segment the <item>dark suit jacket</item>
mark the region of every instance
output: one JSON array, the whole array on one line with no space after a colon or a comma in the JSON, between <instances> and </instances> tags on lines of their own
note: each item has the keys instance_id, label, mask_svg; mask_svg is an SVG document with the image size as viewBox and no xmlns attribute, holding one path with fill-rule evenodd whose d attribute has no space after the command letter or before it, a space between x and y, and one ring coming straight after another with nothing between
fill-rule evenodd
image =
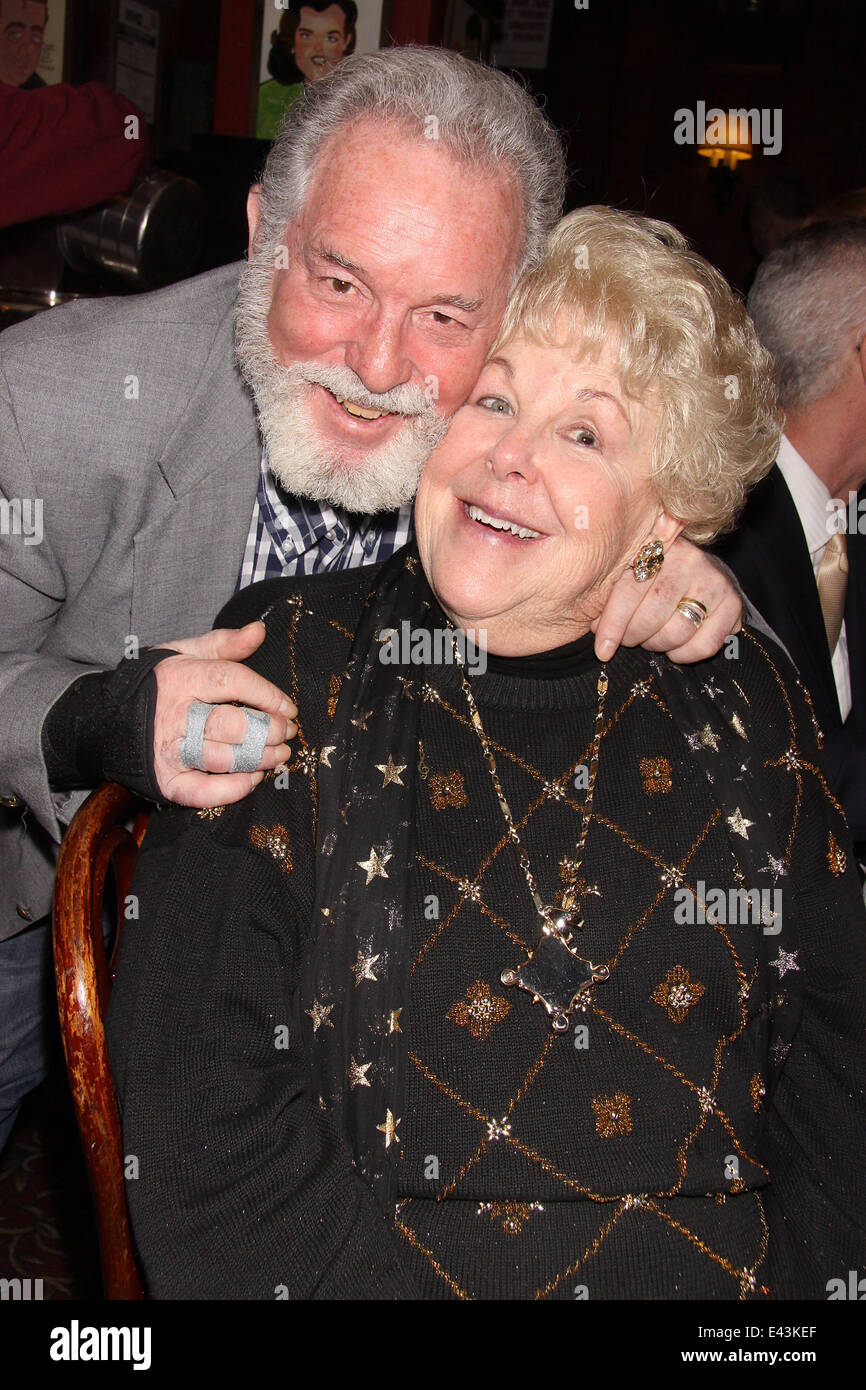
<instances>
[{"instance_id":1,"label":"dark suit jacket","mask_svg":"<svg viewBox=\"0 0 866 1390\"><path fill-rule=\"evenodd\" d=\"M849 573L845 615L853 707L843 726L841 717L814 573L802 526L789 490L777 465L750 495L738 529L715 543L714 552L732 568L745 592L788 649L813 700L816 715L825 735L824 750L830 784L845 810L862 861L866 849L866 536L850 529L847 538Z\"/></svg>"}]
</instances>

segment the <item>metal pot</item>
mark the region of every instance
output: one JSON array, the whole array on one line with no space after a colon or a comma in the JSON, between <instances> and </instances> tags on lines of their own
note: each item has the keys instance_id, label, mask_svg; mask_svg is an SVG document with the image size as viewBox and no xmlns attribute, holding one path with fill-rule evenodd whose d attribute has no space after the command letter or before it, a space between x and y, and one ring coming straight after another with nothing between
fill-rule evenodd
<instances>
[{"instance_id":1,"label":"metal pot","mask_svg":"<svg viewBox=\"0 0 866 1390\"><path fill-rule=\"evenodd\" d=\"M155 289L182 279L194 265L203 242L205 209L203 192L194 181L154 168L150 173L137 180L130 191L75 217L64 220L56 231L65 262L74 270L87 273L109 271L138 289Z\"/></svg>"}]
</instances>

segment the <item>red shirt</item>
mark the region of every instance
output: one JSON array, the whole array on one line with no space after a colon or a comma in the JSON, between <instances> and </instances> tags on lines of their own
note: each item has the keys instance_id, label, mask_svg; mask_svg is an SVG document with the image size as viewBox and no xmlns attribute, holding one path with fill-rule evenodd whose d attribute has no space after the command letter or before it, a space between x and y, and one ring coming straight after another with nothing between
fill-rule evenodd
<instances>
[{"instance_id":1,"label":"red shirt","mask_svg":"<svg viewBox=\"0 0 866 1390\"><path fill-rule=\"evenodd\" d=\"M0 228L46 215L63 215L80 211L128 189L138 173L150 164L150 139L145 119L130 100L95 81L76 87L62 83L28 91L0 82ZM127 117L137 119L137 138L127 138L127 131L136 127Z\"/></svg>"}]
</instances>

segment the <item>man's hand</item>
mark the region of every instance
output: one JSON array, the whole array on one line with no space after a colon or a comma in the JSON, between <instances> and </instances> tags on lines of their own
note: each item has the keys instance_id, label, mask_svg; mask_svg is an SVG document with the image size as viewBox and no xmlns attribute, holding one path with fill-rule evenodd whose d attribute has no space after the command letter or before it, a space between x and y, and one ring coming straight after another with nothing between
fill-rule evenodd
<instances>
[{"instance_id":1,"label":"man's hand","mask_svg":"<svg viewBox=\"0 0 866 1390\"><path fill-rule=\"evenodd\" d=\"M203 808L238 802L260 783L266 771L283 763L292 755L286 740L297 735L297 707L280 689L240 663L260 646L266 633L263 622L254 622L241 629L218 629L200 637L156 644L182 654L160 662L154 669L158 690L154 729L155 775L165 799L186 806ZM235 701L271 715L266 745L257 772L230 772L234 754L231 745L242 743L246 730L246 714L229 703ZM194 700L218 706L207 717L202 758L206 771L188 770L180 761L180 742L186 735L188 709Z\"/></svg>"},{"instance_id":2,"label":"man's hand","mask_svg":"<svg viewBox=\"0 0 866 1390\"><path fill-rule=\"evenodd\" d=\"M620 644L664 652L674 661L691 663L714 656L727 637L740 630L743 614L742 600L727 570L714 556L679 537L666 552L663 565L653 580L640 584L628 566L612 589L604 609L592 627L596 634L595 651L600 660L608 660ZM699 600L707 608L707 616L698 628L676 610L684 596Z\"/></svg>"}]
</instances>

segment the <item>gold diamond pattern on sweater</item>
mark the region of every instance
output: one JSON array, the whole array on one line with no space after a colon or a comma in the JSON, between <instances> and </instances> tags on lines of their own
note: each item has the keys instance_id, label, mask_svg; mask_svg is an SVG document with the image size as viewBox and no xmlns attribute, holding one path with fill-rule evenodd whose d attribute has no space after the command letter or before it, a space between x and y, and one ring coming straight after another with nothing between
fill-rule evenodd
<instances>
[{"instance_id":1,"label":"gold diamond pattern on sweater","mask_svg":"<svg viewBox=\"0 0 866 1390\"><path fill-rule=\"evenodd\" d=\"M493 995L488 985L482 981L475 981L467 990L464 998L453 1005L447 1015L448 1019L460 1025L468 1028L473 1038L480 1042L486 1040L496 1024L509 1015L512 1006L503 997Z\"/></svg>"},{"instance_id":2,"label":"gold diamond pattern on sweater","mask_svg":"<svg viewBox=\"0 0 866 1390\"><path fill-rule=\"evenodd\" d=\"M673 785L671 773L671 765L667 758L660 756L640 759L640 768L645 794L650 795L663 794L671 791Z\"/></svg>"},{"instance_id":3,"label":"gold diamond pattern on sweater","mask_svg":"<svg viewBox=\"0 0 866 1390\"><path fill-rule=\"evenodd\" d=\"M491 1221L498 1221L505 1232L510 1235L518 1234L522 1229L534 1211L544 1211L543 1205L538 1202L491 1201L479 1203L477 1214L487 1214Z\"/></svg>"},{"instance_id":4,"label":"gold diamond pattern on sweater","mask_svg":"<svg viewBox=\"0 0 866 1390\"><path fill-rule=\"evenodd\" d=\"M593 1190L579 1171L567 1171L526 1137L523 1102L543 1074L555 1047L570 1047L571 1034L554 1041L550 1032L508 1100L485 1104L477 1085L454 1086L439 1058L421 1056L410 1046L407 1057L421 1079L449 1100L461 1125L477 1124L477 1147L463 1155L436 1195L436 1203L467 1197L466 1182L472 1176L477 1190L488 1154L515 1153L563 1191L598 1204L599 1219L595 1237L566 1269L555 1271L529 1297L548 1298L596 1259L613 1231L637 1209L644 1219L658 1221L729 1279L736 1298L765 1297L771 1292L760 1276L770 1236L760 1195L741 1178L727 1190L749 1204L755 1216L755 1245L744 1261L717 1249L663 1206L683 1190L696 1140L706 1149L708 1125L716 1126L721 1156L731 1152L754 1177L767 1172L740 1138L727 1111L726 1057L749 1023L750 990L755 982L755 962L743 958L724 922L709 922L700 930L711 932L720 949L731 1005L741 1020L733 1029L720 1028L706 1075L689 1075L647 1035L620 1016L611 994L591 1000L577 1022L588 1021L595 1049L607 1038L618 1041L675 1081L685 1099L686 1125L672 1139L679 1175L668 1190L650 1195L625 1192L620 1199ZM695 832L676 863L660 847L640 842L625 825L606 817L597 801L592 819L623 851L623 879L637 863L651 873L652 883L633 918L622 923L620 943L607 961L613 983L658 905L682 885L697 897L695 860L712 834L723 836L727 853L734 854L728 831L750 827L726 827L718 807ZM478 864L439 863L418 849L418 864L446 890L471 882L475 893L453 892L454 901L430 927L411 967L412 977L435 961L437 947L468 910L480 914L502 934L504 964L510 960L514 943L529 951L531 942L522 940L527 914L516 907L514 921L506 920L488 900L487 877L510 847L505 827L496 826L495 838ZM778 862L790 868L805 778L816 779L833 808L840 809L823 778L798 745L798 723L786 689L769 652L751 632L744 632L776 681L787 715L779 721L779 757L763 762L795 782L792 822L781 838ZM640 1133L640 1111L626 1064L610 1089L590 1095L582 1136L591 1133L596 1144L631 1146ZM567 790L565 803L579 819L583 797L572 792L574 769L543 771L490 735L500 769L521 768L537 789L515 821L524 844L535 816L552 802L547 791L555 781ZM683 1022L699 1005L708 987L685 965L672 963L651 994L673 1022ZM457 1297L472 1299L477 1295L448 1267L446 1256L419 1233L414 1217L420 1197L403 1199L395 1228ZM632 704L649 700L669 718L669 713L650 680L635 683L618 708L609 709L606 730L623 720ZM677 782L669 761L656 753L640 767L649 795L666 794ZM598 897L598 911L605 911L615 885L602 880L600 862L587 853L584 910ZM445 717L468 727L467 712L444 691L426 691L428 718ZM745 1078L746 1104L751 1114L763 1099L764 1081L750 1074ZM711 748L714 736L708 726L700 740ZM566 860L560 877L569 882L572 866ZM517 1210L524 1197L516 1192L509 1204ZM588 757L588 745L576 760L575 769ZM742 876L735 862L730 875L737 882ZM588 917L584 943L588 951L591 921ZM706 1193L708 1199L726 1196L714 1189ZM558 841L551 850L563 854Z\"/></svg>"},{"instance_id":5,"label":"gold diamond pattern on sweater","mask_svg":"<svg viewBox=\"0 0 866 1390\"><path fill-rule=\"evenodd\" d=\"M457 770L452 770L444 773L433 774L429 777L428 786L431 802L436 811L459 808L467 804L467 797L462 773Z\"/></svg>"},{"instance_id":6,"label":"gold diamond pattern on sweater","mask_svg":"<svg viewBox=\"0 0 866 1390\"><path fill-rule=\"evenodd\" d=\"M651 995L652 1000L667 1011L668 1015L673 1022L679 1024L684 1021L692 1007L699 1002L705 991L705 986L700 982L691 980L688 970L678 964L668 971L665 981L659 984Z\"/></svg>"},{"instance_id":7,"label":"gold diamond pattern on sweater","mask_svg":"<svg viewBox=\"0 0 866 1390\"><path fill-rule=\"evenodd\" d=\"M283 871L288 874L294 870L294 864L287 831L284 826L276 825L271 827L260 825L251 827L249 833L250 840L255 847L265 851L273 857Z\"/></svg>"},{"instance_id":8,"label":"gold diamond pattern on sweater","mask_svg":"<svg viewBox=\"0 0 866 1390\"><path fill-rule=\"evenodd\" d=\"M847 856L841 848L832 832L829 832L827 855L827 862L831 873L835 876L841 876L845 872L847 865Z\"/></svg>"},{"instance_id":9,"label":"gold diamond pattern on sweater","mask_svg":"<svg viewBox=\"0 0 866 1390\"><path fill-rule=\"evenodd\" d=\"M628 1135L632 1133L633 1125L631 1113L631 1097L621 1092L616 1092L613 1096L599 1095L593 1099L592 1104L598 1134L604 1138L611 1138L618 1135Z\"/></svg>"},{"instance_id":10,"label":"gold diamond pattern on sweater","mask_svg":"<svg viewBox=\"0 0 866 1390\"><path fill-rule=\"evenodd\" d=\"M328 693L327 708L329 717L333 719L335 715L342 683L343 677L333 672L329 677L328 684Z\"/></svg>"}]
</instances>

